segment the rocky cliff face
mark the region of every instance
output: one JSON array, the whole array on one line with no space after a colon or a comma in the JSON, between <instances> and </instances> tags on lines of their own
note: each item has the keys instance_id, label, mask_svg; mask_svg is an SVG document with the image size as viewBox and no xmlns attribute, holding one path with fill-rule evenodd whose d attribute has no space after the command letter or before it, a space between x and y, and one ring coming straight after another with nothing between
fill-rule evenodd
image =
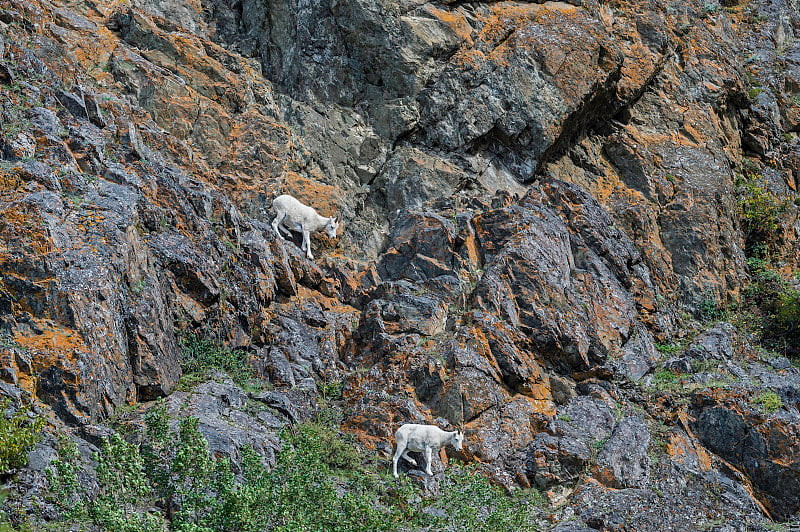
<instances>
[{"instance_id":1,"label":"rocky cliff face","mask_svg":"<svg viewBox=\"0 0 800 532\"><path fill-rule=\"evenodd\" d=\"M235 458L248 433L264 435L261 452L272 457L278 428L314 409L316 389L341 382L346 413L343 426L369 448L386 449L403 421L464 427L468 446L461 458L479 462L499 482L545 490L554 504L553 521L575 517L591 528L606 530L684 530L725 518L733 530L796 517L800 509L798 369L781 355L797 356L797 324L786 329L783 354L763 350L742 312L725 314L735 325L714 323L724 309L746 309L752 291L753 258L786 278L800 267L800 155L800 44L794 41L800 13L793 1L707 2L385 2L381 0L142 0L78 3L50 0L0 0L0 81L2 88L0 211L0 394L39 404L57 429L91 439L99 424L118 407L170 395L181 375L181 343L192 334L246 353L248 364L277 390L260 398L274 413L236 422L229 438L211 441L212 449ZM284 192L344 220L339 240L313 235L316 263L306 260L296 243L279 240L270 228L270 200ZM243 391L212 382L170 396L171 410L198 413L205 434L219 434L231 409L244 405ZM778 411L766 412L756 399L768 391L781 398ZM679 504L685 510L664 521L664 510Z\"/></svg>"}]
</instances>

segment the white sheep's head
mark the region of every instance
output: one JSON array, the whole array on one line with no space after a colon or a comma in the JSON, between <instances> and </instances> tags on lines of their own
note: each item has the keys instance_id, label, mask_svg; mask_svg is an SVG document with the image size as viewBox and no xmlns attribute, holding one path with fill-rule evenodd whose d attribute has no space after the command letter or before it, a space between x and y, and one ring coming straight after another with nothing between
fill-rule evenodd
<instances>
[{"instance_id":1,"label":"white sheep's head","mask_svg":"<svg viewBox=\"0 0 800 532\"><path fill-rule=\"evenodd\" d=\"M453 436L452 441L454 447L457 451L461 451L464 439L464 435L462 431L457 431L455 435Z\"/></svg>"},{"instance_id":2,"label":"white sheep's head","mask_svg":"<svg viewBox=\"0 0 800 532\"><path fill-rule=\"evenodd\" d=\"M339 227L339 223L337 222L335 217L330 217L325 227L325 230L330 238L336 238L336 232Z\"/></svg>"}]
</instances>

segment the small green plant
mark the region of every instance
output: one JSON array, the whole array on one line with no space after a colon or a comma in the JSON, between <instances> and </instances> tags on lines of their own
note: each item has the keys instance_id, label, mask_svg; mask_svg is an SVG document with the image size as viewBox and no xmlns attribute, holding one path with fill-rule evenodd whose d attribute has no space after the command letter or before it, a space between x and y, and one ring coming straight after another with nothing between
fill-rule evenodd
<instances>
[{"instance_id":1,"label":"small green plant","mask_svg":"<svg viewBox=\"0 0 800 532\"><path fill-rule=\"evenodd\" d=\"M562 414L558 416L558 419L566 422L570 422L572 417L567 414Z\"/></svg>"},{"instance_id":2,"label":"small green plant","mask_svg":"<svg viewBox=\"0 0 800 532\"><path fill-rule=\"evenodd\" d=\"M27 454L39 440L40 434L45 422L44 418L40 416L31 416L31 405L24 405L12 413L7 413L10 401L6 399L0 402L0 474L5 473L13 469L24 466L27 462Z\"/></svg>"},{"instance_id":3,"label":"small green plant","mask_svg":"<svg viewBox=\"0 0 800 532\"><path fill-rule=\"evenodd\" d=\"M782 407L783 403L779 395L773 392L763 392L751 400L751 403L758 406L764 413L773 413Z\"/></svg>"},{"instance_id":4,"label":"small green plant","mask_svg":"<svg viewBox=\"0 0 800 532\"><path fill-rule=\"evenodd\" d=\"M701 11L701 17L706 17L717 13L720 8L719 4L712 2L707 2L703 4Z\"/></svg>"},{"instance_id":5,"label":"small green plant","mask_svg":"<svg viewBox=\"0 0 800 532\"><path fill-rule=\"evenodd\" d=\"M788 334L795 335L800 333L800 291L792 287L787 286L778 296L776 301L774 319L776 324Z\"/></svg>"},{"instance_id":6,"label":"small green plant","mask_svg":"<svg viewBox=\"0 0 800 532\"><path fill-rule=\"evenodd\" d=\"M234 242L233 242L227 237L222 237L222 239L221 240L228 250L234 253L238 253L240 250L240 245L238 241Z\"/></svg>"},{"instance_id":7,"label":"small green plant","mask_svg":"<svg viewBox=\"0 0 800 532\"><path fill-rule=\"evenodd\" d=\"M664 354L670 355L675 354L681 351L682 347L680 344L674 343L665 344L659 343L654 343L655 349Z\"/></svg>"},{"instance_id":8,"label":"small green plant","mask_svg":"<svg viewBox=\"0 0 800 532\"><path fill-rule=\"evenodd\" d=\"M751 100L755 100L761 93L764 90L760 87L753 87L748 90L748 96Z\"/></svg>"},{"instance_id":9,"label":"small green plant","mask_svg":"<svg viewBox=\"0 0 800 532\"><path fill-rule=\"evenodd\" d=\"M793 357L800 355L800 291L778 271L772 267L769 261L760 257L750 257L747 262L752 280L744 295L744 303L756 309L752 312L760 314L761 325L760 330L763 339L769 347L783 352L786 356Z\"/></svg>"},{"instance_id":10,"label":"small green plant","mask_svg":"<svg viewBox=\"0 0 800 532\"><path fill-rule=\"evenodd\" d=\"M699 318L704 322L712 321L718 318L722 313L722 309L718 301L714 298L713 294L709 292L703 298L700 303L698 308Z\"/></svg>"},{"instance_id":11,"label":"small green plant","mask_svg":"<svg viewBox=\"0 0 800 532\"><path fill-rule=\"evenodd\" d=\"M134 296L139 297L143 292L147 285L146 279L141 279L135 283L131 287L131 292Z\"/></svg>"},{"instance_id":12,"label":"small green plant","mask_svg":"<svg viewBox=\"0 0 800 532\"><path fill-rule=\"evenodd\" d=\"M661 370L654 374L652 382L656 389L663 391L675 391L680 381L680 377L670 370Z\"/></svg>"},{"instance_id":13,"label":"small green plant","mask_svg":"<svg viewBox=\"0 0 800 532\"><path fill-rule=\"evenodd\" d=\"M319 384L319 391L321 396L323 400L328 401L332 400L341 399L342 395L342 391L343 387L341 382L337 381L326 381Z\"/></svg>"},{"instance_id":14,"label":"small green plant","mask_svg":"<svg viewBox=\"0 0 800 532\"><path fill-rule=\"evenodd\" d=\"M78 478L80 456L76 444L69 436L62 434L58 436L58 458L54 460L46 471L50 488L47 499L54 503L61 511L64 518L68 520L85 518L87 509L82 498Z\"/></svg>"},{"instance_id":15,"label":"small green plant","mask_svg":"<svg viewBox=\"0 0 800 532\"><path fill-rule=\"evenodd\" d=\"M89 514L98 525L105 530L111 530L123 532L161 532L164 527L164 519L160 514L151 512L148 497L151 493L151 488L144 471L144 463L137 446L124 440L119 434L114 434L104 442L102 453L95 453L96 468L99 491L89 506Z\"/></svg>"},{"instance_id":16,"label":"small green plant","mask_svg":"<svg viewBox=\"0 0 800 532\"><path fill-rule=\"evenodd\" d=\"M200 338L194 335L189 335L182 343L182 367L184 376L196 377L201 380L215 370L226 372L238 384L245 384L254 377L254 372L247 363L247 356L245 352L238 350L232 350Z\"/></svg>"}]
</instances>

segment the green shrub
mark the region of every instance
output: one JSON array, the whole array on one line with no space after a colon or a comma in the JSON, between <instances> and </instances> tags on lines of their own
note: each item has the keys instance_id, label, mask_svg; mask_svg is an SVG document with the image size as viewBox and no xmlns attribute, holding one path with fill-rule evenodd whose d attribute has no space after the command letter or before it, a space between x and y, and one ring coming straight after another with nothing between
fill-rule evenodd
<instances>
[{"instance_id":1,"label":"green shrub","mask_svg":"<svg viewBox=\"0 0 800 532\"><path fill-rule=\"evenodd\" d=\"M763 392L751 400L752 403L759 406L762 411L766 413L772 413L780 409L783 405L781 398L775 392Z\"/></svg>"},{"instance_id":2,"label":"green shrub","mask_svg":"<svg viewBox=\"0 0 800 532\"><path fill-rule=\"evenodd\" d=\"M27 462L28 453L38 441L45 421L41 416L29 417L30 405L24 405L11 415L6 414L10 401L6 399L0 401L0 474L5 473L13 469L24 466Z\"/></svg>"},{"instance_id":3,"label":"green shrub","mask_svg":"<svg viewBox=\"0 0 800 532\"><path fill-rule=\"evenodd\" d=\"M144 471L144 463L137 446L126 441L118 434L114 434L110 438L106 439L101 453L95 453L97 479L99 486L99 490L95 498L89 503L89 513L95 523L103 529L116 532L136 532L163 531L164 521L162 515L149 512L152 490Z\"/></svg>"},{"instance_id":4,"label":"green shrub","mask_svg":"<svg viewBox=\"0 0 800 532\"><path fill-rule=\"evenodd\" d=\"M670 355L680 352L682 348L680 344L667 344L655 343L654 345L656 349L661 353Z\"/></svg>"},{"instance_id":5,"label":"green shrub","mask_svg":"<svg viewBox=\"0 0 800 532\"><path fill-rule=\"evenodd\" d=\"M655 373L653 381L657 384L677 384L679 381L679 377L673 372L669 370L662 370Z\"/></svg>"},{"instance_id":6,"label":"green shrub","mask_svg":"<svg viewBox=\"0 0 800 532\"><path fill-rule=\"evenodd\" d=\"M762 339L768 346L781 351L791 357L797 357L800 353L800 291L796 288L765 260L751 257L748 261L748 267L753 280L745 292L745 304L754 307L760 315L762 321L761 328Z\"/></svg>"},{"instance_id":7,"label":"green shrub","mask_svg":"<svg viewBox=\"0 0 800 532\"><path fill-rule=\"evenodd\" d=\"M305 424L283 434L289 445L279 454L276 466L266 477L262 483L272 497L265 497L269 502L266 514L272 515L272 526L279 530L334 530L351 531L396 529L404 514L392 511L391 505L397 502L398 492L375 475L361 469L361 458L341 440L333 450L328 447L338 438L332 430L315 424Z\"/></svg>"},{"instance_id":8,"label":"green shrub","mask_svg":"<svg viewBox=\"0 0 800 532\"><path fill-rule=\"evenodd\" d=\"M786 287L784 291L779 294L775 303L775 324L780 327L785 335L796 335L800 334L800 291L791 287Z\"/></svg>"},{"instance_id":9,"label":"green shrub","mask_svg":"<svg viewBox=\"0 0 800 532\"><path fill-rule=\"evenodd\" d=\"M544 499L536 490L517 490L510 496L479 473L474 467L465 466L453 461L445 472L445 481L441 484L442 497L432 503L431 507L441 510L448 515L444 517L431 517L423 524L437 528L445 528L449 530L470 531L485 531L490 532L502 530L527 531L536 529L533 522L536 508L543 505Z\"/></svg>"},{"instance_id":10,"label":"green shrub","mask_svg":"<svg viewBox=\"0 0 800 532\"><path fill-rule=\"evenodd\" d=\"M64 518L69 519L79 519L86 516L86 507L82 498L78 478L80 455L75 442L66 435L59 435L58 444L58 458L52 461L46 472L50 487L50 493L47 498L58 506Z\"/></svg>"},{"instance_id":11,"label":"green shrub","mask_svg":"<svg viewBox=\"0 0 800 532\"><path fill-rule=\"evenodd\" d=\"M774 248L781 238L782 232L781 222L789 204L768 189L762 177L751 171L747 171L744 176L739 176L736 181L736 188L741 217L745 234L745 248L747 256L763 256L764 252Z\"/></svg>"},{"instance_id":12,"label":"green shrub","mask_svg":"<svg viewBox=\"0 0 800 532\"><path fill-rule=\"evenodd\" d=\"M240 350L232 350L200 338L194 335L189 335L182 343L182 369L185 377L196 382L203 380L207 375L216 370L227 373L237 384L246 385L250 379L254 378L254 374L247 362L247 354Z\"/></svg>"},{"instance_id":13,"label":"green shrub","mask_svg":"<svg viewBox=\"0 0 800 532\"><path fill-rule=\"evenodd\" d=\"M282 431L283 446L270 470L251 447L242 450L242 473L237 481L227 458L216 459L210 455L208 443L199 431L199 420L190 417L181 421L177 433L170 431L166 409L160 404L145 415L146 427L139 446L112 435L96 458L99 490L93 497L77 481L77 452L73 443L65 444L51 472L51 491L60 493L61 509L87 508L81 516L102 529L115 532L169 530L184 532L236 532L330 530L344 531L391 530L426 527L447 528L451 530L531 530L534 513L543 500L536 490L522 490L510 497L471 468L451 463L442 486L442 498L425 502L407 476L396 481L388 472L365 464L365 458L336 429L320 423L304 423ZM444 509L448 518L424 514L420 507L427 504ZM173 509L169 522L157 511L150 511L154 506ZM75 518L79 512L65 513L65 518ZM74 504L76 494L80 504Z\"/></svg>"}]
</instances>

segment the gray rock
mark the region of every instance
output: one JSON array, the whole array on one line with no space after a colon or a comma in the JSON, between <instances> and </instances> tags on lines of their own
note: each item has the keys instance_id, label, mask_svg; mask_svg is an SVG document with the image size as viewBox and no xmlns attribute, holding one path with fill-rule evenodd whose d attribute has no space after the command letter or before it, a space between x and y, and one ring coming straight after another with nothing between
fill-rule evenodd
<instances>
[{"instance_id":1,"label":"gray rock","mask_svg":"<svg viewBox=\"0 0 800 532\"><path fill-rule=\"evenodd\" d=\"M63 126L56 114L52 110L42 107L33 107L27 113L33 127L48 136L54 138L58 138L61 134L63 130Z\"/></svg>"},{"instance_id":2,"label":"gray rock","mask_svg":"<svg viewBox=\"0 0 800 532\"><path fill-rule=\"evenodd\" d=\"M82 93L77 94L63 90L56 91L56 97L58 100L71 115L80 120L88 120L89 117L83 97Z\"/></svg>"},{"instance_id":3,"label":"gray rock","mask_svg":"<svg viewBox=\"0 0 800 532\"><path fill-rule=\"evenodd\" d=\"M734 357L735 351L733 340L736 335L736 330L730 323L720 323L697 337L685 350L685 355L697 360L716 359L730 359Z\"/></svg>"},{"instance_id":4,"label":"gray rock","mask_svg":"<svg viewBox=\"0 0 800 532\"><path fill-rule=\"evenodd\" d=\"M617 489L639 487L645 485L649 478L650 470L650 462L647 452L651 437L646 423L637 416L624 418L616 427L612 435L605 443L597 458L597 462L593 469L593 476L604 484Z\"/></svg>"},{"instance_id":5,"label":"gray rock","mask_svg":"<svg viewBox=\"0 0 800 532\"><path fill-rule=\"evenodd\" d=\"M250 446L261 456L267 465L274 465L275 454L280 447L280 442L274 428L268 425L259 417L255 417L246 412L247 395L230 381L224 382L209 381L202 384L195 393L175 392L166 399L167 409L172 419L171 424L172 429L176 430L179 420L186 416L196 416L199 420L199 430L208 441L211 454L230 458L234 472L240 473L242 450L245 446ZM275 420L266 419L274 424Z\"/></svg>"},{"instance_id":6,"label":"gray rock","mask_svg":"<svg viewBox=\"0 0 800 532\"><path fill-rule=\"evenodd\" d=\"M566 378L558 375L549 375L549 379L550 387L554 402L559 405L566 405L570 403L570 401L576 397L575 384Z\"/></svg>"}]
</instances>

